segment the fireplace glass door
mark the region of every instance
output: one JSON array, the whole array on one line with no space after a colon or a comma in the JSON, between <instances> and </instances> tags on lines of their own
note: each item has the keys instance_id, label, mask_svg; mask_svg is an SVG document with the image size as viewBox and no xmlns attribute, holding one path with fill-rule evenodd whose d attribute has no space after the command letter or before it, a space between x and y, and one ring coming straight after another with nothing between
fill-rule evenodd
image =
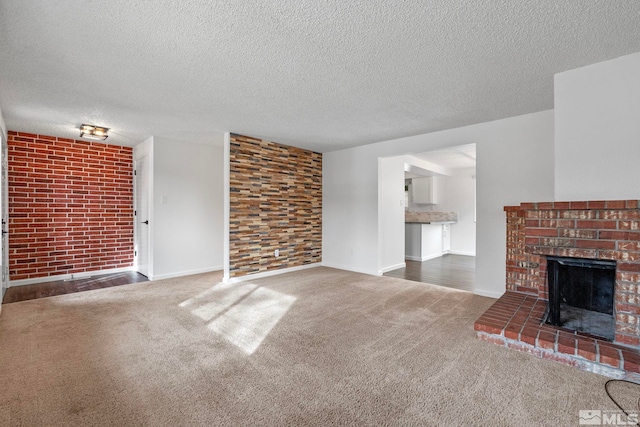
<instances>
[{"instance_id":1,"label":"fireplace glass door","mask_svg":"<svg viewBox=\"0 0 640 427\"><path fill-rule=\"evenodd\" d=\"M547 257L547 265L549 292L549 302L547 323L574 331L582 332L612 341L615 337L614 296L616 268L616 261L573 258Z\"/></svg>"}]
</instances>

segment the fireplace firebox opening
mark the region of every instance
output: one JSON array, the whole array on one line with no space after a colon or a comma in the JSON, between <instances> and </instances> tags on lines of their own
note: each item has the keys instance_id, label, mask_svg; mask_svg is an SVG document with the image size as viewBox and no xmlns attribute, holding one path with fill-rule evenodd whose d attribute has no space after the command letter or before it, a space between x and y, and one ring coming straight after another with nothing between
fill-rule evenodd
<instances>
[{"instance_id":1,"label":"fireplace firebox opening","mask_svg":"<svg viewBox=\"0 0 640 427\"><path fill-rule=\"evenodd\" d=\"M549 297L547 323L573 331L581 332L605 339L609 341L614 341L615 335L614 296L616 269L616 261L575 258L567 258L547 256L547 273Z\"/></svg>"}]
</instances>

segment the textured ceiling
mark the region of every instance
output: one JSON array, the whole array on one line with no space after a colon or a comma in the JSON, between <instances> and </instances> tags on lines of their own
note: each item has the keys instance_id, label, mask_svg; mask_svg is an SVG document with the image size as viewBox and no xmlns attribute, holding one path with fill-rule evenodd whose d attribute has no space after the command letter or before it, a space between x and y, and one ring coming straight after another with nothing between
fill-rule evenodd
<instances>
[{"instance_id":1,"label":"textured ceiling","mask_svg":"<svg viewBox=\"0 0 640 427\"><path fill-rule=\"evenodd\" d=\"M414 157L445 168L450 169L470 168L476 166L476 144L468 144L445 149L426 152L412 155Z\"/></svg>"},{"instance_id":2,"label":"textured ceiling","mask_svg":"<svg viewBox=\"0 0 640 427\"><path fill-rule=\"evenodd\" d=\"M257 1L165 0L1 0L0 5L0 106L9 129L77 138L77 126L84 122L113 128L109 142L131 146L153 135L207 142L218 132L233 131L323 152L553 108L553 73L640 51L640 0L551 0L529 1L499 0L346 0L335 1L285 0Z\"/></svg>"}]
</instances>

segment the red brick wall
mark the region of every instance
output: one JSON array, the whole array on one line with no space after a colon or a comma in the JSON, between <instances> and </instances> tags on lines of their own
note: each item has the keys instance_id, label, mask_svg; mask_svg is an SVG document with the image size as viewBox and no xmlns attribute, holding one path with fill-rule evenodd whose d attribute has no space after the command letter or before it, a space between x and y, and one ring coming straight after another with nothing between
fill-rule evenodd
<instances>
[{"instance_id":1,"label":"red brick wall","mask_svg":"<svg viewBox=\"0 0 640 427\"><path fill-rule=\"evenodd\" d=\"M10 279L15 280L117 268L131 266L133 261L133 213L132 148L10 131L8 137L8 174L10 218L9 253Z\"/></svg>"}]
</instances>

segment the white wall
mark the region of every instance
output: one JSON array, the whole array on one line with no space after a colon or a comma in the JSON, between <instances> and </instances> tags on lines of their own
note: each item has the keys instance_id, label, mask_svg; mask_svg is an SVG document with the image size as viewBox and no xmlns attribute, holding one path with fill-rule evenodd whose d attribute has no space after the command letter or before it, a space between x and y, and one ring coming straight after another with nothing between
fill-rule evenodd
<instances>
[{"instance_id":1,"label":"white wall","mask_svg":"<svg viewBox=\"0 0 640 427\"><path fill-rule=\"evenodd\" d=\"M373 145L351 149L324 153L323 158L323 264L331 267L378 275L378 157Z\"/></svg>"},{"instance_id":2,"label":"white wall","mask_svg":"<svg viewBox=\"0 0 640 427\"><path fill-rule=\"evenodd\" d=\"M183 142L154 136L153 195L153 216L155 224L153 230L153 279L223 269L223 149L220 141L213 145Z\"/></svg>"},{"instance_id":3,"label":"white wall","mask_svg":"<svg viewBox=\"0 0 640 427\"><path fill-rule=\"evenodd\" d=\"M402 157L379 158L378 200L381 201L378 205L379 225L379 234L386 244L380 246L380 257L378 265L383 266L383 272L390 271L394 269L405 267L405 244L404 240L405 232L404 224L405 218L404 169L404 162Z\"/></svg>"},{"instance_id":4,"label":"white wall","mask_svg":"<svg viewBox=\"0 0 640 427\"><path fill-rule=\"evenodd\" d=\"M403 238L379 231L378 174L378 158L409 154L473 143L477 143L477 197L478 203L477 232L476 293L498 297L505 290L505 248L506 230L503 206L528 201L544 201L553 199L553 110L541 112L439 132L398 139L323 154L323 261L325 265L379 275L387 266L381 264L378 254L381 246L398 243L385 241L381 237L386 239Z\"/></svg>"},{"instance_id":5,"label":"white wall","mask_svg":"<svg viewBox=\"0 0 640 427\"><path fill-rule=\"evenodd\" d=\"M640 155L640 52L615 59L560 73L555 76L555 200L597 200L638 199L640 195L637 184L640 180L640 169L638 162Z\"/></svg>"},{"instance_id":6,"label":"white wall","mask_svg":"<svg viewBox=\"0 0 640 427\"><path fill-rule=\"evenodd\" d=\"M7 135L7 130L6 125L4 119L2 115L2 111L0 109L0 130L4 135L6 139Z\"/></svg>"},{"instance_id":7,"label":"white wall","mask_svg":"<svg viewBox=\"0 0 640 427\"><path fill-rule=\"evenodd\" d=\"M503 207L509 205L517 205L522 202L548 201L552 199L554 181L553 170L553 109L547 111L489 123L486 131L493 136L477 144L477 186L476 278L478 293L489 295L501 294L505 291L506 223Z\"/></svg>"},{"instance_id":8,"label":"white wall","mask_svg":"<svg viewBox=\"0 0 640 427\"><path fill-rule=\"evenodd\" d=\"M458 216L458 220L456 224L451 224L451 248L450 253L464 255L475 256L476 252L476 233L475 210L475 190L476 182L475 178L476 172L476 168L463 168L461 169L454 169L449 177L441 178L444 184L439 197L441 201L437 206L437 211L453 212L457 212Z\"/></svg>"}]
</instances>

